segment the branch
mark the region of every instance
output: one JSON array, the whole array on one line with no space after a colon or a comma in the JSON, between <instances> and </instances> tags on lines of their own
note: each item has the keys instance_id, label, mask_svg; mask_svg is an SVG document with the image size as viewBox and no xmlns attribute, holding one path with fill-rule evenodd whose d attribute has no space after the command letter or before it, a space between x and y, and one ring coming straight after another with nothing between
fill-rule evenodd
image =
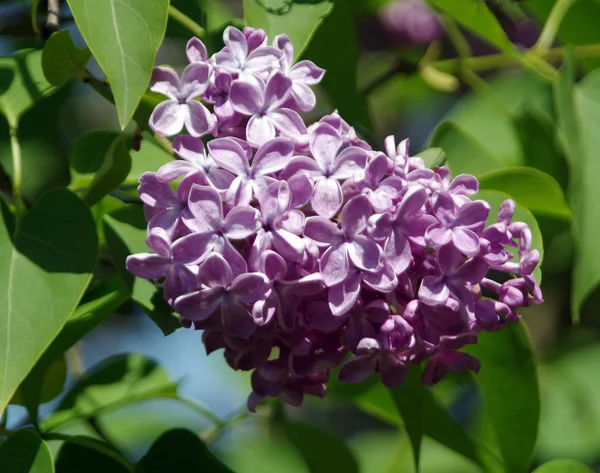
<instances>
[{"instance_id":1,"label":"branch","mask_svg":"<svg viewBox=\"0 0 600 473\"><path fill-rule=\"evenodd\" d=\"M43 37L47 38L53 33L59 30L60 12L60 0L48 0L47 15L47 20L43 30Z\"/></svg>"},{"instance_id":2,"label":"branch","mask_svg":"<svg viewBox=\"0 0 600 473\"><path fill-rule=\"evenodd\" d=\"M189 30L193 34L198 38L202 38L205 36L205 32L204 28L197 23L188 16L170 4L168 11L169 16L175 21L179 23Z\"/></svg>"}]
</instances>

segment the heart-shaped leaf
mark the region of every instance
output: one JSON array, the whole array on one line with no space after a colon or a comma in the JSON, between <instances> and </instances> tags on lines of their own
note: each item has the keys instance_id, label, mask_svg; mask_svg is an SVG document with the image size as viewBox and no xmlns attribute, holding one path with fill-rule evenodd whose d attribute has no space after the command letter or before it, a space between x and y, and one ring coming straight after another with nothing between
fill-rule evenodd
<instances>
[{"instance_id":1,"label":"heart-shaped leaf","mask_svg":"<svg viewBox=\"0 0 600 473\"><path fill-rule=\"evenodd\" d=\"M3 473L54 473L54 469L51 454L46 444L39 436L36 432L30 429L25 429L17 432L10 436L2 445L0 449L0 471Z\"/></svg>"}]
</instances>

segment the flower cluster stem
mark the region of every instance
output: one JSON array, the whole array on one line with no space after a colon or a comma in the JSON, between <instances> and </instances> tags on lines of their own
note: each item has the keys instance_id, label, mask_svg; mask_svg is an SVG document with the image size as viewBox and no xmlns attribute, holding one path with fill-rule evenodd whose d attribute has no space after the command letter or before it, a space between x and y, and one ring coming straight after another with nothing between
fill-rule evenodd
<instances>
[{"instance_id":1,"label":"flower cluster stem","mask_svg":"<svg viewBox=\"0 0 600 473\"><path fill-rule=\"evenodd\" d=\"M551 47L564 17L568 11L570 7L574 4L576 0L557 0L552 9L544 25L541 33L536 43L533 48L535 50L544 51Z\"/></svg>"},{"instance_id":2,"label":"flower cluster stem","mask_svg":"<svg viewBox=\"0 0 600 473\"><path fill-rule=\"evenodd\" d=\"M179 23L190 31L194 35L199 38L203 38L205 35L205 29L189 17L175 7L170 4L168 12L170 18Z\"/></svg>"},{"instance_id":3,"label":"flower cluster stem","mask_svg":"<svg viewBox=\"0 0 600 473\"><path fill-rule=\"evenodd\" d=\"M21 148L18 136L18 124L13 124L10 128L10 138L12 157L13 172L12 179L12 186L13 198L17 213L17 216L22 215L26 208L22 196L22 159Z\"/></svg>"}]
</instances>

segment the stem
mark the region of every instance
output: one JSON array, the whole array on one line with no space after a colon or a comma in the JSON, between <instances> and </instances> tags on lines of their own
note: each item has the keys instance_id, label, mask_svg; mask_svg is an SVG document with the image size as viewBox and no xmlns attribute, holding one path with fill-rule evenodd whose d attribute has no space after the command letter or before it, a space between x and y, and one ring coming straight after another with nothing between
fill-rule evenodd
<instances>
[{"instance_id":1,"label":"stem","mask_svg":"<svg viewBox=\"0 0 600 473\"><path fill-rule=\"evenodd\" d=\"M13 171L12 182L13 199L16 207L17 216L21 215L25 210L25 205L21 195L22 177L22 162L21 147L18 138L18 126L16 123L11 125L10 130L10 137L12 156Z\"/></svg>"},{"instance_id":2,"label":"stem","mask_svg":"<svg viewBox=\"0 0 600 473\"><path fill-rule=\"evenodd\" d=\"M60 10L60 0L48 0L47 17L47 21L45 25L44 32L44 37L49 37L53 33L59 30Z\"/></svg>"},{"instance_id":3,"label":"stem","mask_svg":"<svg viewBox=\"0 0 600 473\"><path fill-rule=\"evenodd\" d=\"M179 23L186 28L197 37L201 38L205 36L205 32L204 28L197 23L178 9L171 5L170 4L168 12L170 17L174 20Z\"/></svg>"},{"instance_id":4,"label":"stem","mask_svg":"<svg viewBox=\"0 0 600 473\"><path fill-rule=\"evenodd\" d=\"M533 50L543 51L549 49L552 45L564 17L569 9L576 0L557 0L552 9L544 25L541 33L536 43L533 48Z\"/></svg>"}]
</instances>

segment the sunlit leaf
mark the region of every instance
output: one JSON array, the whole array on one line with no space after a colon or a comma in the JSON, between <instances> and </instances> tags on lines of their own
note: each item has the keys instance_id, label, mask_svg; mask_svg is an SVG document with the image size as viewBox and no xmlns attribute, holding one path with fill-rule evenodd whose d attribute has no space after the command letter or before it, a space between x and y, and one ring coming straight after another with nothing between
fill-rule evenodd
<instances>
[{"instance_id":1,"label":"sunlit leaf","mask_svg":"<svg viewBox=\"0 0 600 473\"><path fill-rule=\"evenodd\" d=\"M592 469L580 462L572 459L558 459L546 463L535 469L533 473L594 473Z\"/></svg>"},{"instance_id":2,"label":"sunlit leaf","mask_svg":"<svg viewBox=\"0 0 600 473\"><path fill-rule=\"evenodd\" d=\"M30 429L26 429L17 432L12 435L1 445L0 452L0 471L3 473L54 473L54 469L51 454L46 444L39 436L36 432Z\"/></svg>"},{"instance_id":3,"label":"sunlit leaf","mask_svg":"<svg viewBox=\"0 0 600 473\"><path fill-rule=\"evenodd\" d=\"M56 86L62 86L72 77L84 78L85 73L85 66L91 57L91 53L88 48L81 49L76 46L73 41L68 30L54 32L47 41L42 52L42 66L45 77L52 84Z\"/></svg>"},{"instance_id":4,"label":"sunlit leaf","mask_svg":"<svg viewBox=\"0 0 600 473\"><path fill-rule=\"evenodd\" d=\"M108 0L101 3L87 0L68 0L75 21L87 45L107 77L114 97L120 123L123 128L129 123L141 98L149 83L156 53L163 39L166 29L169 0Z\"/></svg>"}]
</instances>

